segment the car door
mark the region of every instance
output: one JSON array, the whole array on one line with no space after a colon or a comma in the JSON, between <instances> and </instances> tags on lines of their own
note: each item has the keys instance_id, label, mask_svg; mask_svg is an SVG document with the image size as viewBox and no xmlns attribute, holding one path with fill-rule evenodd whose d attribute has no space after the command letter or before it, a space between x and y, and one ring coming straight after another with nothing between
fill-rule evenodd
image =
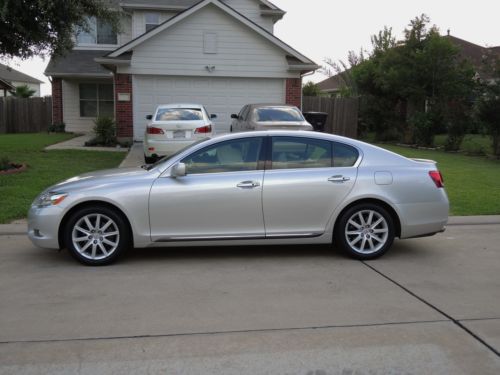
<instances>
[{"instance_id":1,"label":"car door","mask_svg":"<svg viewBox=\"0 0 500 375\"><path fill-rule=\"evenodd\" d=\"M186 165L186 175L181 177L162 176L155 181L150 192L150 223L152 240L158 242L221 239L254 238L263 238L265 234L264 229L262 206L263 164L263 137L247 137L235 140L222 141L194 152L180 161Z\"/></svg>"},{"instance_id":2,"label":"car door","mask_svg":"<svg viewBox=\"0 0 500 375\"><path fill-rule=\"evenodd\" d=\"M233 132L239 132L244 130L243 128L244 124L242 120L243 119L243 115L247 109L249 105L245 105L240 111L238 114L238 117L233 120L232 122L232 126Z\"/></svg>"},{"instance_id":3,"label":"car door","mask_svg":"<svg viewBox=\"0 0 500 375\"><path fill-rule=\"evenodd\" d=\"M325 232L327 224L336 207L342 202L354 185L357 175L356 163L359 156L358 150L351 146L320 139L303 137L273 136L271 143L272 149L270 155L271 163L266 168L264 179L263 202L266 237L281 237L294 236L303 237L320 235Z\"/></svg>"}]
</instances>

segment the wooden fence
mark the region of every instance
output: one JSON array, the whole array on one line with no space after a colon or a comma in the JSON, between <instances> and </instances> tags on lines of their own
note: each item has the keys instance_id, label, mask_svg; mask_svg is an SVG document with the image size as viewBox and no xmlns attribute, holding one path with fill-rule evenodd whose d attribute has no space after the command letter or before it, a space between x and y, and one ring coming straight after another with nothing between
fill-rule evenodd
<instances>
[{"instance_id":1,"label":"wooden fence","mask_svg":"<svg viewBox=\"0 0 500 375\"><path fill-rule=\"evenodd\" d=\"M310 111L319 112L324 112L328 114L328 118L325 127L325 132L326 132L353 138L357 138L359 100L356 98L340 98L318 97L304 97L302 109L304 113Z\"/></svg>"},{"instance_id":2,"label":"wooden fence","mask_svg":"<svg viewBox=\"0 0 500 375\"><path fill-rule=\"evenodd\" d=\"M39 97L23 99L24 98L4 97L0 99L0 133L22 133L46 131L52 122L52 97Z\"/></svg>"}]
</instances>

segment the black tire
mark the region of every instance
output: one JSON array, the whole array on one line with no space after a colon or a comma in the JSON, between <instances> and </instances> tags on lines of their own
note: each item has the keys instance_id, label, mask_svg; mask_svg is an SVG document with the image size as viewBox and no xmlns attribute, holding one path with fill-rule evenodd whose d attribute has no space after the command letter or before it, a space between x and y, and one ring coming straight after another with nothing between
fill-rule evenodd
<instances>
[{"instance_id":1,"label":"black tire","mask_svg":"<svg viewBox=\"0 0 500 375\"><path fill-rule=\"evenodd\" d=\"M157 158L155 157L148 157L145 155L144 154L144 159L146 164L152 164L156 162L157 160Z\"/></svg>"},{"instance_id":2,"label":"black tire","mask_svg":"<svg viewBox=\"0 0 500 375\"><path fill-rule=\"evenodd\" d=\"M352 257L359 260L366 260L378 258L388 251L394 241L395 233L395 227L393 218L386 209L379 205L370 203L363 203L351 207L341 214L334 231L334 245ZM379 219L382 219L379 224L370 226L368 224L371 219L371 224L376 224Z\"/></svg>"},{"instance_id":3,"label":"black tire","mask_svg":"<svg viewBox=\"0 0 500 375\"><path fill-rule=\"evenodd\" d=\"M114 209L103 206L89 206L78 210L70 216L64 228L63 238L65 246L73 257L83 264L91 266L100 266L110 264L118 259L131 245L132 238L128 224L121 214ZM96 228L98 228L97 219L99 214L99 220L103 228L109 219L112 223L105 229L102 234L98 234ZM94 227L94 233L84 233L81 229L91 231L85 221L86 216ZM82 240L76 243L73 240L73 233L76 233ZM82 251L88 242L92 242L86 251ZM105 243L106 240L115 244L115 247ZM101 248L102 248L110 252L108 256ZM91 252L95 244L96 249L94 253ZM96 236L91 240L90 235ZM118 231L118 235L112 234ZM77 223L79 228L76 229ZM92 221L94 217L96 221ZM77 246L81 247L78 250ZM97 236L104 236L99 238Z\"/></svg>"}]
</instances>

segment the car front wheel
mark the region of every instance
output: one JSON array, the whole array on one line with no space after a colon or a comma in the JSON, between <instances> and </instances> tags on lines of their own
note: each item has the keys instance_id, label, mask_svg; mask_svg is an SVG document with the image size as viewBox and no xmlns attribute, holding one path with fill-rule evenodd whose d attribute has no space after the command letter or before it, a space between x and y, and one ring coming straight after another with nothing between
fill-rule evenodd
<instances>
[{"instance_id":1,"label":"car front wheel","mask_svg":"<svg viewBox=\"0 0 500 375\"><path fill-rule=\"evenodd\" d=\"M395 234L393 219L386 209L378 205L368 203L356 205L350 208L343 213L335 229L334 244L356 259L363 260L374 259L384 254L391 246L393 242Z\"/></svg>"},{"instance_id":2,"label":"car front wheel","mask_svg":"<svg viewBox=\"0 0 500 375\"><path fill-rule=\"evenodd\" d=\"M96 266L109 264L116 260L130 245L130 237L128 226L123 217L114 210L106 207L100 207L96 206L83 208L75 212L69 219L66 225L64 234L65 244L72 256L85 265L92 265Z\"/></svg>"}]
</instances>

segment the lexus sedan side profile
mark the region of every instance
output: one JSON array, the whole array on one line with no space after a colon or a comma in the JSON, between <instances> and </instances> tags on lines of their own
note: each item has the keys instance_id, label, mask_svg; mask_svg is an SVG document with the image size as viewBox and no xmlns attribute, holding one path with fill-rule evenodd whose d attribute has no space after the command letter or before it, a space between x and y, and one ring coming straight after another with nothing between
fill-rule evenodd
<instances>
[{"instance_id":1,"label":"lexus sedan side profile","mask_svg":"<svg viewBox=\"0 0 500 375\"><path fill-rule=\"evenodd\" d=\"M312 125L307 122L302 113L297 107L289 105L279 104L250 104L243 107L238 114L231 114L232 122L230 128L230 132L237 132L261 130L314 130Z\"/></svg>"},{"instance_id":2,"label":"lexus sedan side profile","mask_svg":"<svg viewBox=\"0 0 500 375\"><path fill-rule=\"evenodd\" d=\"M211 120L217 117L215 114L209 115L205 107L199 104L169 104L158 106L154 114L146 117L150 121L146 126L143 143L145 162L152 163L161 157L179 150L196 141L205 138L214 134L214 127Z\"/></svg>"},{"instance_id":3,"label":"lexus sedan side profile","mask_svg":"<svg viewBox=\"0 0 500 375\"><path fill-rule=\"evenodd\" d=\"M67 248L78 261L88 265L103 265L116 260L127 248L196 246L302 244L332 244L358 259L372 259L386 253L396 237L403 239L431 235L444 231L447 222L449 205L442 178L434 162L427 160L412 160L369 144L335 135L304 131L260 131L223 135L201 140L154 164L141 167L100 171L75 177L48 188L33 203L29 213L28 234L33 244L47 248Z\"/></svg>"}]
</instances>

